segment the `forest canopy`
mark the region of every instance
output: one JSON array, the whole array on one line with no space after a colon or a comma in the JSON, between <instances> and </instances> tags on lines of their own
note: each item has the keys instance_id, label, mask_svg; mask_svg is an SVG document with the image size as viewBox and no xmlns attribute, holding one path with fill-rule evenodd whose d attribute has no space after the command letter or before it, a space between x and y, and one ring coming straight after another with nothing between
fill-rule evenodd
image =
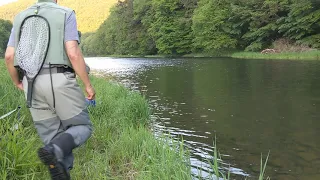
<instances>
[{"instance_id":1,"label":"forest canopy","mask_svg":"<svg viewBox=\"0 0 320 180\"><path fill-rule=\"evenodd\" d=\"M11 31L12 27L12 23L10 21L6 20L0 19L0 57L4 57L4 55L7 45L8 41Z\"/></svg>"},{"instance_id":2,"label":"forest canopy","mask_svg":"<svg viewBox=\"0 0 320 180\"><path fill-rule=\"evenodd\" d=\"M251 51L260 51L266 48L272 47L276 42L281 42L295 46L310 48L320 48L320 2L316 0L307 0L303 1L299 0L124 0L117 3L111 10L109 16L95 33L88 34L83 37L82 50L87 56L108 55L153 55L157 54L170 55L183 55L193 53L209 53L238 50Z\"/></svg>"}]
</instances>

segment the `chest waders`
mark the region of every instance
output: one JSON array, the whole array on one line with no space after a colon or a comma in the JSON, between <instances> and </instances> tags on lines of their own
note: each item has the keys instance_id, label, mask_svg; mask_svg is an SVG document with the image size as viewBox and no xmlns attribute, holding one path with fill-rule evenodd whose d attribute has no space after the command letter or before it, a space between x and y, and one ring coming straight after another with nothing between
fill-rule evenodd
<instances>
[{"instance_id":1,"label":"chest waders","mask_svg":"<svg viewBox=\"0 0 320 180\"><path fill-rule=\"evenodd\" d=\"M72 72L73 68L65 49L64 41L65 35L66 18L70 16L75 10L57 5L54 0L38 0L38 2L27 9L21 12L15 17L13 26L14 28L15 46L16 52L15 51L14 65L18 70L20 78L25 76L27 89L25 89L27 98L27 107L40 110L49 110L56 111L55 102L56 98L55 97L54 87L52 85L52 73L56 73L57 70L59 73ZM38 86L36 88L36 79L39 79L40 74L49 74L50 72L51 89L54 101L51 107L36 107L36 102L32 103L35 99L35 94L37 90ZM56 66L58 68L51 69Z\"/></svg>"},{"instance_id":2,"label":"chest waders","mask_svg":"<svg viewBox=\"0 0 320 180\"><path fill-rule=\"evenodd\" d=\"M25 88L25 95L27 99L27 104L30 110L35 127L39 136L43 142L44 146L38 149L38 157L48 169L52 180L70 180L70 171L73 167L73 150L86 142L91 137L92 131L92 125L86 104L84 94L77 82L74 74L75 74L65 48L65 33L67 22L67 18L71 16L74 11L72 9L60 6L53 0L38 0L36 4L21 12L14 18L15 56L14 66L22 70L25 75L22 82ZM55 107L55 100L62 103ZM54 87L52 85L54 80Z\"/></svg>"}]
</instances>

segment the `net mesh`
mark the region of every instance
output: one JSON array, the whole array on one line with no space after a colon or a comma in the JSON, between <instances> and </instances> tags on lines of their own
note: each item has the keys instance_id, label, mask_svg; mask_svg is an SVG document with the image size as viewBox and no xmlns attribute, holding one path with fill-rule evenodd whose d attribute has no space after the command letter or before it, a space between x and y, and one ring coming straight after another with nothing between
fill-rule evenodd
<instances>
[{"instance_id":1,"label":"net mesh","mask_svg":"<svg viewBox=\"0 0 320 180\"><path fill-rule=\"evenodd\" d=\"M37 75L40 70L46 55L47 51L47 46L49 42L49 28L47 22L41 17L34 16L27 19L24 23L21 28L21 34L19 43L16 52L16 56L19 67L25 71L26 76L33 79Z\"/></svg>"}]
</instances>

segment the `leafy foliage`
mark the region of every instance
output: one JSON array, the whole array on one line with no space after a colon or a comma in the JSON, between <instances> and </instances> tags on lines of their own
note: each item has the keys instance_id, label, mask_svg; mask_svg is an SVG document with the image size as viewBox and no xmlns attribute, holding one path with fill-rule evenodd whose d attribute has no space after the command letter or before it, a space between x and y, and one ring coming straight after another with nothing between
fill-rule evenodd
<instances>
[{"instance_id":1,"label":"leafy foliage","mask_svg":"<svg viewBox=\"0 0 320 180\"><path fill-rule=\"evenodd\" d=\"M185 0L182 1L178 0L155 0L151 1L141 0L126 0L122 2L118 2L114 9L113 8L109 17L95 34L83 43L82 48L85 54L90 55L117 54L128 55L133 54L137 55L156 54L158 53L170 55L178 55L190 53L192 48L192 39L191 18L193 10L195 7L195 1ZM90 48L97 45L89 44L87 43L93 39L99 40L100 41L93 44L98 44L103 40L105 49L102 53L99 48Z\"/></svg>"},{"instance_id":2,"label":"leafy foliage","mask_svg":"<svg viewBox=\"0 0 320 180\"><path fill-rule=\"evenodd\" d=\"M88 36L83 42L81 46L82 49L85 54L90 56L91 55L118 54L151 54L155 51L154 48L153 42L142 22L142 16L136 16L132 6L139 6L139 4L133 4L133 1L125 1L123 2L118 2L116 6L111 9L111 13L109 18L103 23L96 33ZM146 7L142 5L140 10L143 11Z\"/></svg>"},{"instance_id":3,"label":"leafy foliage","mask_svg":"<svg viewBox=\"0 0 320 180\"><path fill-rule=\"evenodd\" d=\"M194 45L197 49L201 49L208 52L221 49L228 48L234 48L237 43L237 39L233 37L234 34L238 34L237 30L232 28L232 23L228 21L231 11L230 7L230 3L226 1L216 0L200 0L197 8L194 13L193 20L193 24L192 29L195 34Z\"/></svg>"},{"instance_id":4,"label":"leafy foliage","mask_svg":"<svg viewBox=\"0 0 320 180\"><path fill-rule=\"evenodd\" d=\"M7 45L11 30L12 26L12 23L10 21L6 20L4 20L0 19L0 57L4 57L4 55Z\"/></svg>"},{"instance_id":5,"label":"leafy foliage","mask_svg":"<svg viewBox=\"0 0 320 180\"><path fill-rule=\"evenodd\" d=\"M293 3L289 7L289 12L287 16L282 18L278 21L280 25L279 27L279 31L284 33L284 36L297 41L298 43L314 47L315 48L320 48L320 2L304 1L293 0Z\"/></svg>"},{"instance_id":6,"label":"leafy foliage","mask_svg":"<svg viewBox=\"0 0 320 180\"><path fill-rule=\"evenodd\" d=\"M266 48L273 47L274 43L282 39L292 42L292 46L302 49L320 48L320 0L307 0L303 1L297 0L108 0L107 2L100 0L89 1L85 0L74 2L70 0L61 0L60 4L74 8L77 12L79 21L79 27L82 32L91 32L83 35L81 47L85 55L89 56L106 55L153 55L157 54L178 56L193 53L203 53L207 54L234 50L259 51ZM15 12L30 3L34 0L19 0L19 2L0 7L0 16L11 17L10 13ZM108 12L110 5L114 5L110 11L110 16ZM293 50L298 48L287 48Z\"/></svg>"},{"instance_id":7,"label":"leafy foliage","mask_svg":"<svg viewBox=\"0 0 320 180\"><path fill-rule=\"evenodd\" d=\"M209 53L234 50L258 51L271 46L279 39L286 39L294 42L292 46L302 45L303 49L320 47L320 24L320 3L315 0L297 1L299 0L126 0L117 4L109 17L96 33L90 36L89 40L84 42L83 49L85 54L98 55L111 54L126 55L131 54L138 55L151 54L182 55L190 53ZM107 48L101 51L100 45Z\"/></svg>"},{"instance_id":8,"label":"leafy foliage","mask_svg":"<svg viewBox=\"0 0 320 180\"><path fill-rule=\"evenodd\" d=\"M154 20L150 26L149 31L156 43L156 46L160 54L185 54L190 52L192 43L191 28L188 23L185 17L184 18L185 13L185 9L183 5L180 0L155 0L157 1L152 1L152 5L155 13L154 16Z\"/></svg>"}]
</instances>

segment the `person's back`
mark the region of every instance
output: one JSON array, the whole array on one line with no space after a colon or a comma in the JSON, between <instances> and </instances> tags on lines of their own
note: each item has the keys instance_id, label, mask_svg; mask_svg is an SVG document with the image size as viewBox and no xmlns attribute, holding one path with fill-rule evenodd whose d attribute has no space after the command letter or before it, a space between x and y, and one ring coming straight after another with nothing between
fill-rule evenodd
<instances>
[{"instance_id":1,"label":"person's back","mask_svg":"<svg viewBox=\"0 0 320 180\"><path fill-rule=\"evenodd\" d=\"M14 32L15 46L16 50L18 45L20 33L19 32L23 23L26 19L28 17L37 15L45 19L49 23L50 35L49 41L49 45L45 62L46 68L50 63L53 64L66 65L72 67L72 66L64 48L63 43L64 45L65 28L68 24L66 17L72 17L74 11L71 9L57 5L58 4L51 2L54 0L39 0L39 2L33 5L27 9L21 12L15 17L14 21L13 28L16 32ZM77 38L73 37L73 40L79 41L78 37ZM72 27L74 32L77 33L77 31L75 31L76 27ZM15 60L15 66L19 65ZM67 34L69 29L66 29ZM75 34L72 36L79 36Z\"/></svg>"},{"instance_id":2,"label":"person's back","mask_svg":"<svg viewBox=\"0 0 320 180\"><path fill-rule=\"evenodd\" d=\"M90 120L86 105L86 99L79 86L76 80L76 73L83 82L88 95L87 99L92 100L95 98L95 92L91 85L86 69L86 65L78 45L79 39L75 14L73 10L56 4L56 0L38 0L38 3L19 13L15 18L12 32L6 53L6 61L8 69L14 83L19 89L24 90L28 105L30 109L36 129L45 146L39 149L38 154L43 163L48 166L52 179L69 179L69 171L73 166L73 157L72 150L86 142L91 135L92 131L92 124ZM19 80L18 71L19 70L24 72L22 82Z\"/></svg>"}]
</instances>

